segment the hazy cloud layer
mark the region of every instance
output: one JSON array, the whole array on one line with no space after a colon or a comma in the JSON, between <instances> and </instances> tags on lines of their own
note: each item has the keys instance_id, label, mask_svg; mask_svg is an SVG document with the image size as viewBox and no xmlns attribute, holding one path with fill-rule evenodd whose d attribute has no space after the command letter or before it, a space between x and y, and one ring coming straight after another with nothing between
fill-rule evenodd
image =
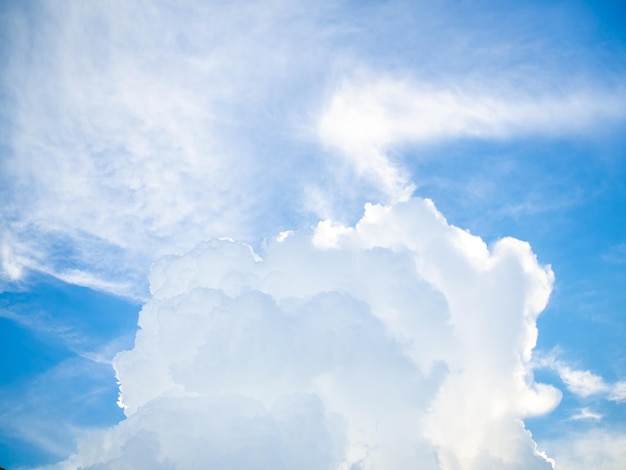
<instances>
[{"instance_id":1,"label":"hazy cloud layer","mask_svg":"<svg viewBox=\"0 0 626 470\"><path fill-rule=\"evenodd\" d=\"M367 205L363 218L353 228L322 222L313 236L296 233L271 242L262 261L247 246L226 240L202 244L186 255L166 258L152 268L151 281L152 299L143 307L134 349L121 353L114 359L127 419L116 427L81 440L78 454L59 468L188 468L203 465L231 468L396 468L410 466L451 469L516 468L552 468L537 449L521 418L546 413L559 403L560 393L551 387L535 383L530 365L537 334L535 321L547 302L552 282L551 270L539 265L528 244L507 237L489 249L481 239L448 224L429 200L414 199L393 206Z\"/></svg>"},{"instance_id":2,"label":"hazy cloud layer","mask_svg":"<svg viewBox=\"0 0 626 470\"><path fill-rule=\"evenodd\" d=\"M574 470L584 470L592 468L607 470L619 470L623 468L626 461L626 435L622 429L610 429L604 430L597 429L582 433L573 433L566 435L561 439L546 443L552 450L552 454L558 462L557 469Z\"/></svg>"},{"instance_id":3,"label":"hazy cloud layer","mask_svg":"<svg viewBox=\"0 0 626 470\"><path fill-rule=\"evenodd\" d=\"M232 236L246 240L258 240L274 231L283 214L272 216L266 209L280 193L286 213L294 213L300 203L298 178L283 179L295 165L306 168L305 156L296 149L298 122L306 122L307 87L312 85L311 66L321 60L324 31L310 32L315 21L304 4L292 7L282 2L195 6L117 2L70 3L63 8L42 1L30 15L16 7L10 25L13 32L12 53L4 79L11 101L6 145L11 149L3 160L3 269L8 277L19 276L21 267L42 270L66 280L133 295L141 295L145 276L151 262L166 254L189 249L212 236ZM311 53L305 58L296 52L303 48ZM300 104L300 112L290 110L293 103Z\"/></svg>"},{"instance_id":4,"label":"hazy cloud layer","mask_svg":"<svg viewBox=\"0 0 626 470\"><path fill-rule=\"evenodd\" d=\"M146 294L145 275L151 263L167 253L186 251L207 238L227 236L254 244L282 230L304 227L326 217L353 220L363 202L405 200L415 187L400 155L389 156L396 146L448 139L577 134L624 116L618 78L605 78L595 88L571 72L589 60L573 60L566 70L558 68L548 38L557 33L549 19L558 12L541 12L547 23L535 25L542 30L521 32L514 16L503 15L501 28L487 23L478 10L452 12L442 5L393 3L360 5L341 2L325 7L316 2L210 2L202 5L134 2L70 2L62 8L48 1L8 8L4 23L10 36L2 82L7 98L3 113L6 125L1 137L5 149L0 176L3 200L1 233L3 278L14 279L33 268L67 281L140 298ZM541 33L545 43L532 36Z\"/></svg>"}]
</instances>

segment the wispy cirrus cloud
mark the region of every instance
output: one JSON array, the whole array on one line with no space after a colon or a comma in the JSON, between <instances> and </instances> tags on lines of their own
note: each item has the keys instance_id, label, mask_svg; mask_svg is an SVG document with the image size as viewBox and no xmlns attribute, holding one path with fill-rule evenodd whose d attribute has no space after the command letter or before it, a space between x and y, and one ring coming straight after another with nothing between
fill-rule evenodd
<instances>
[{"instance_id":1,"label":"wispy cirrus cloud","mask_svg":"<svg viewBox=\"0 0 626 470\"><path fill-rule=\"evenodd\" d=\"M416 182L394 149L422 142L468 138L502 139L519 136L577 134L623 117L619 76L592 86L593 62L581 52L580 60L555 61L549 41L564 18L559 11L542 11L544 23L533 23L538 30L520 30L516 15L504 15L499 26L492 24L477 8L462 12L466 22L459 24L456 14L435 5L374 4L359 6L341 3L331 6L274 1L170 7L159 3L141 6L132 2L92 2L89 6L73 4L61 11L45 1L31 8L15 6L5 15L11 36L3 84L10 99L4 114L7 121L2 172L4 238L11 246L4 259L5 270L19 276L20 267L39 269L100 288L140 298L146 294L145 273L151 262L168 253L184 251L212 236L230 236L255 244L281 230L313 224L317 219L356 213L369 199L403 200L409 197ZM522 8L516 14L528 19L533 13ZM275 210L275 199L281 198L281 211ZM399 38L398 29L412 32Z\"/></svg>"},{"instance_id":2,"label":"wispy cirrus cloud","mask_svg":"<svg viewBox=\"0 0 626 470\"><path fill-rule=\"evenodd\" d=\"M88 7L74 4L61 11L43 1L37 10L15 7L10 27L14 33L4 82L12 100L6 145L12 150L3 157L3 227L8 246L3 256L6 271L18 275L20 265L34 270L42 267L67 279L78 279L95 287L136 296L145 295L145 273L152 261L167 253L189 249L205 238L228 235L247 240L262 238L282 218L267 211L276 192L299 194L298 179L282 177L304 159L293 137L297 123L287 104L307 102L307 70L323 59L324 34L309 34L313 20L304 6L255 4L187 6L171 10L163 5L141 7L132 3L93 3ZM284 211L292 214L299 204L298 197L285 198ZM289 141L277 155L268 142ZM132 280L130 288L114 288L121 277ZM313 55L305 57L295 52L305 46ZM38 26L30 29L25 22L30 14Z\"/></svg>"}]
</instances>

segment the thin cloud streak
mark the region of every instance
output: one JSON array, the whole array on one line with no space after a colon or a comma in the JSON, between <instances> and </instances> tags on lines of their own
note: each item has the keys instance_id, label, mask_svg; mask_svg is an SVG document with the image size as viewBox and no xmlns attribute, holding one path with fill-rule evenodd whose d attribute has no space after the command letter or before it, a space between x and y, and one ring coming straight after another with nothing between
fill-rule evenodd
<instances>
[{"instance_id":1,"label":"thin cloud streak","mask_svg":"<svg viewBox=\"0 0 626 470\"><path fill-rule=\"evenodd\" d=\"M581 408L578 413L569 417L568 419L574 421L581 421L586 420L599 421L603 419L603 415L595 412L588 408Z\"/></svg>"}]
</instances>

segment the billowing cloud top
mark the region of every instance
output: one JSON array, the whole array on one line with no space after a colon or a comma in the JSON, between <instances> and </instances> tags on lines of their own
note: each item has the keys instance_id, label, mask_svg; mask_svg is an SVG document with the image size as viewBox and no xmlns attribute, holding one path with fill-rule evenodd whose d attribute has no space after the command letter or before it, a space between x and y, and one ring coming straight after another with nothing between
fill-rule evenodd
<instances>
[{"instance_id":1,"label":"billowing cloud top","mask_svg":"<svg viewBox=\"0 0 626 470\"><path fill-rule=\"evenodd\" d=\"M81 440L78 453L58 468L300 468L383 469L416 467L426 469L551 468L551 461L537 449L520 418L549 412L561 399L558 390L534 382L529 362L537 338L536 319L547 303L553 281L550 269L539 265L528 244L507 237L489 249L481 239L447 223L429 199L413 199L393 206L367 205L363 218L352 228L321 221L314 234L284 234L269 245L262 260L248 246L227 240L208 241L185 255L166 258L152 268L151 279L152 298L142 309L134 349L118 354L114 361L121 388L120 401L128 418L117 426Z\"/></svg>"}]
</instances>

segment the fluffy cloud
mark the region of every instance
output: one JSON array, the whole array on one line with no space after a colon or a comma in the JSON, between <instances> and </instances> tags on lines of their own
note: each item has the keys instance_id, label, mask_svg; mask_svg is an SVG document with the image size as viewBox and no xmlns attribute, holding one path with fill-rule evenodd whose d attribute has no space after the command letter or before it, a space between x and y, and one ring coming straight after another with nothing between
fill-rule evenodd
<instances>
[{"instance_id":1,"label":"fluffy cloud","mask_svg":"<svg viewBox=\"0 0 626 470\"><path fill-rule=\"evenodd\" d=\"M607 392L609 388L602 378L588 371L573 370L566 366L562 366L558 368L560 376L567 386L570 391L575 394L584 397Z\"/></svg>"},{"instance_id":2,"label":"fluffy cloud","mask_svg":"<svg viewBox=\"0 0 626 470\"><path fill-rule=\"evenodd\" d=\"M508 237L489 247L480 239L448 223L429 200L413 199L393 206L367 205L363 218L353 227L321 222L313 235L298 233L280 237L268 245L261 261L248 246L227 240L216 240L200 245L186 255L167 257L153 267L151 277L152 298L142 309L134 349L118 354L114 362L121 388L120 401L128 417L117 426L81 440L78 453L58 468L188 468L202 466L225 468L442 468L447 469L520 468L552 468L548 459L538 451L521 419L550 411L561 399L558 390L534 382L530 362L537 335L536 320L548 300L553 279L550 269L539 265L528 244Z\"/></svg>"},{"instance_id":3,"label":"fluffy cloud","mask_svg":"<svg viewBox=\"0 0 626 470\"><path fill-rule=\"evenodd\" d=\"M567 365L563 361L549 357L538 360L538 365L550 368L556 371L570 392L580 397L584 398L594 396L599 396L607 399L611 401L620 402L626 401L626 381L621 380L611 383L606 381L600 376L588 370L583 370L575 369Z\"/></svg>"}]
</instances>

